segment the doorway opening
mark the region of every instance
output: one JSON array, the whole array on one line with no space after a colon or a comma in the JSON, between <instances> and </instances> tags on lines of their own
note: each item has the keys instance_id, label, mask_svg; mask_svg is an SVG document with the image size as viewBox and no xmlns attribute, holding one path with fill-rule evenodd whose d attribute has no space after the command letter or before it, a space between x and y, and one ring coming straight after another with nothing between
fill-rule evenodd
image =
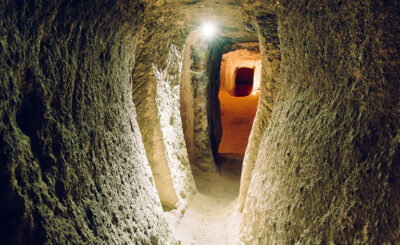
<instances>
[{"instance_id":1,"label":"doorway opening","mask_svg":"<svg viewBox=\"0 0 400 245\"><path fill-rule=\"evenodd\" d=\"M238 97L242 97L247 96L252 92L253 84L254 72L254 68L241 67L236 70L235 83L235 96Z\"/></svg>"}]
</instances>

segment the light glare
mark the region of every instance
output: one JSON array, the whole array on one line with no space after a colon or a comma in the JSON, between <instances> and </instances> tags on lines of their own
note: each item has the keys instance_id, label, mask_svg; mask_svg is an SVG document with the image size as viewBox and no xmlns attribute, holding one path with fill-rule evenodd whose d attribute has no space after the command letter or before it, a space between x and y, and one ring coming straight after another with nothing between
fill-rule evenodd
<instances>
[{"instance_id":1,"label":"light glare","mask_svg":"<svg viewBox=\"0 0 400 245\"><path fill-rule=\"evenodd\" d=\"M216 26L213 23L209 22L204 22L201 28L201 30L203 34L206 38L210 38L215 35L215 34L217 30Z\"/></svg>"}]
</instances>

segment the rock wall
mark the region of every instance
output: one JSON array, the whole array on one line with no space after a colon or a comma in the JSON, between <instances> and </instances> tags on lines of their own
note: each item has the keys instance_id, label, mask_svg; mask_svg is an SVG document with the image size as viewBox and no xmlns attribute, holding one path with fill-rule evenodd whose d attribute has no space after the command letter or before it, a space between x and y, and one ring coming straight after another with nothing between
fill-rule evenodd
<instances>
[{"instance_id":1,"label":"rock wall","mask_svg":"<svg viewBox=\"0 0 400 245\"><path fill-rule=\"evenodd\" d=\"M131 75L135 60L135 42L147 3L136 1L92 1L1 1L0 6L0 115L0 187L1 191L0 204L0 238L3 244L82 244L121 244L126 243L149 244L173 244L169 229L164 219L161 206L144 150L131 94Z\"/></svg>"},{"instance_id":2,"label":"rock wall","mask_svg":"<svg viewBox=\"0 0 400 245\"><path fill-rule=\"evenodd\" d=\"M282 59L280 73L280 90L272 114L270 123L262 139L243 213L242 232L242 241L248 244L395 244L400 241L400 194L400 133L399 102L400 94L399 19L400 5L398 1L280 1L277 12Z\"/></svg>"},{"instance_id":3,"label":"rock wall","mask_svg":"<svg viewBox=\"0 0 400 245\"><path fill-rule=\"evenodd\" d=\"M180 94L180 83L182 63L182 55L183 51L179 50L174 45L170 45L169 55L167 61L167 67L163 70L158 70L157 66L153 65L154 72L157 82L156 102L157 106L157 112L159 116L161 130L165 151L165 155L168 162L168 169L170 172L174 189L178 197L178 209L185 209L191 196L196 192L196 188L194 182L191 170L187 151L184 139L180 111L180 99L178 95ZM166 172L159 173L165 176Z\"/></svg>"},{"instance_id":4,"label":"rock wall","mask_svg":"<svg viewBox=\"0 0 400 245\"><path fill-rule=\"evenodd\" d=\"M184 49L183 53L183 57L181 77L180 90L180 109L182 124L183 133L184 133L185 142L188 153L190 163L193 165L195 164L195 155L194 132L194 95L192 79L191 70L192 63L193 61L191 57L191 48L197 40L197 32L191 32L186 40Z\"/></svg>"},{"instance_id":5,"label":"rock wall","mask_svg":"<svg viewBox=\"0 0 400 245\"><path fill-rule=\"evenodd\" d=\"M209 54L207 64L207 72L209 79L207 86L207 99L208 103L207 112L207 117L209 128L209 137L211 152L214 158L218 152L219 145L222 137L222 128L220 108L220 102L218 96L220 85L220 67L222 58L223 48L223 44L222 46L219 39L213 40L209 47Z\"/></svg>"},{"instance_id":6,"label":"rock wall","mask_svg":"<svg viewBox=\"0 0 400 245\"><path fill-rule=\"evenodd\" d=\"M256 114L243 161L243 167L241 178L239 198L239 209L243 210L248 188L251 180L261 141L264 134L270 122L274 102L279 90L279 73L281 57L278 35L277 19L274 14L266 14L258 17L257 21L257 25L259 32L259 38L261 58L262 68L260 87L260 95Z\"/></svg>"},{"instance_id":7,"label":"rock wall","mask_svg":"<svg viewBox=\"0 0 400 245\"><path fill-rule=\"evenodd\" d=\"M215 130L220 132L220 128L214 129L213 125L210 125L210 116L208 112L212 103L209 88L211 85L211 79L209 70L207 66L210 59L210 41L202 37L198 30L190 33L186 42L181 87L182 91L180 95L182 116L183 128L185 135L186 144L191 160L193 167L198 168L204 171L215 171L216 167L212 150L211 131Z\"/></svg>"},{"instance_id":8,"label":"rock wall","mask_svg":"<svg viewBox=\"0 0 400 245\"><path fill-rule=\"evenodd\" d=\"M184 26L175 20L181 18L182 13L175 10L171 2L156 2L147 8L144 19L144 26L141 30L138 42L137 64L133 72L133 100L137 106L138 116L138 121L142 134L147 156L150 163L162 204L165 210L178 209L183 211L196 190L189 163L189 159L184 140L180 115L179 93L180 89L180 78L181 74L183 46L187 33L178 30L186 30Z\"/></svg>"}]
</instances>

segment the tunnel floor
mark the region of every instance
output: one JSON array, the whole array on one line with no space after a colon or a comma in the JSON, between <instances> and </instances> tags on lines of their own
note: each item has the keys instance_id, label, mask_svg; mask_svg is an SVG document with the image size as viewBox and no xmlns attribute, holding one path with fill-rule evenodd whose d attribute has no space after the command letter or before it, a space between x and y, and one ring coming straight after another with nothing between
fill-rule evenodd
<instances>
[{"instance_id":1,"label":"tunnel floor","mask_svg":"<svg viewBox=\"0 0 400 245\"><path fill-rule=\"evenodd\" d=\"M219 153L244 153L246 149L254 118L256 113L259 95L258 93L243 97L239 97L231 96L227 91L220 91L219 96L221 108L221 116L223 133L219 149Z\"/></svg>"},{"instance_id":2,"label":"tunnel floor","mask_svg":"<svg viewBox=\"0 0 400 245\"><path fill-rule=\"evenodd\" d=\"M197 244L213 244L217 245L226 244L236 244L239 240L239 229L240 213L238 210L238 197L243 156L242 154L219 154L217 161L219 172L204 172L194 169L193 170L195 180L198 191L181 220L173 229L177 240L180 240L182 245Z\"/></svg>"}]
</instances>

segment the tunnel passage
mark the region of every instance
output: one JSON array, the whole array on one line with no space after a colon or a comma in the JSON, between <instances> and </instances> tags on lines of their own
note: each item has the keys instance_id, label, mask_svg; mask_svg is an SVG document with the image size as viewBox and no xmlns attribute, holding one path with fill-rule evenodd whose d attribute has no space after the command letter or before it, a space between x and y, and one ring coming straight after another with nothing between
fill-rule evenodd
<instances>
[{"instance_id":1,"label":"tunnel passage","mask_svg":"<svg viewBox=\"0 0 400 245\"><path fill-rule=\"evenodd\" d=\"M254 68L253 68L242 67L237 69L235 79L235 96L240 97L247 96L251 93L253 86L254 72Z\"/></svg>"},{"instance_id":2,"label":"tunnel passage","mask_svg":"<svg viewBox=\"0 0 400 245\"><path fill-rule=\"evenodd\" d=\"M222 154L227 153L244 154L248 143L248 138L252 128L254 118L256 113L259 95L261 67L261 58L257 42L241 44L240 48L229 52L223 55L221 63L220 78L221 84L219 94L221 117L223 134L219 148L218 153Z\"/></svg>"},{"instance_id":3,"label":"tunnel passage","mask_svg":"<svg viewBox=\"0 0 400 245\"><path fill-rule=\"evenodd\" d=\"M219 149L219 153L235 153L244 154L247 146L249 134L250 134L256 112L259 95L258 93L251 93L247 96L236 97L231 95L225 91L221 90L219 94L223 133Z\"/></svg>"},{"instance_id":4,"label":"tunnel passage","mask_svg":"<svg viewBox=\"0 0 400 245\"><path fill-rule=\"evenodd\" d=\"M263 61L263 82L259 106L243 166L241 185L243 212L241 217L240 242L246 244L398 244L400 240L400 105L400 48L400 1L393 0L381 1L259 1L134 1L112 0L65 1L22 0L0 2L0 155L1 162L0 239L5 244L176 244L165 219L149 165L160 155L163 163L185 163L183 143L169 152L177 141L163 130L176 126L177 102L168 94L178 95L175 76L180 70L179 55L184 37L180 38L206 14L221 19L221 30L238 32L230 40L248 34L237 26L243 24L245 30L257 30ZM195 124L206 136L209 119L206 115L208 92L204 73L193 72L196 85L196 109L194 113L203 124ZM199 154L205 153L209 144L197 144L204 147ZM153 149L161 151L159 155L153 154ZM230 226L223 229L233 233ZM233 90L222 90L230 95ZM200 232L202 227L192 226ZM201 137L203 143L209 138Z\"/></svg>"}]
</instances>

